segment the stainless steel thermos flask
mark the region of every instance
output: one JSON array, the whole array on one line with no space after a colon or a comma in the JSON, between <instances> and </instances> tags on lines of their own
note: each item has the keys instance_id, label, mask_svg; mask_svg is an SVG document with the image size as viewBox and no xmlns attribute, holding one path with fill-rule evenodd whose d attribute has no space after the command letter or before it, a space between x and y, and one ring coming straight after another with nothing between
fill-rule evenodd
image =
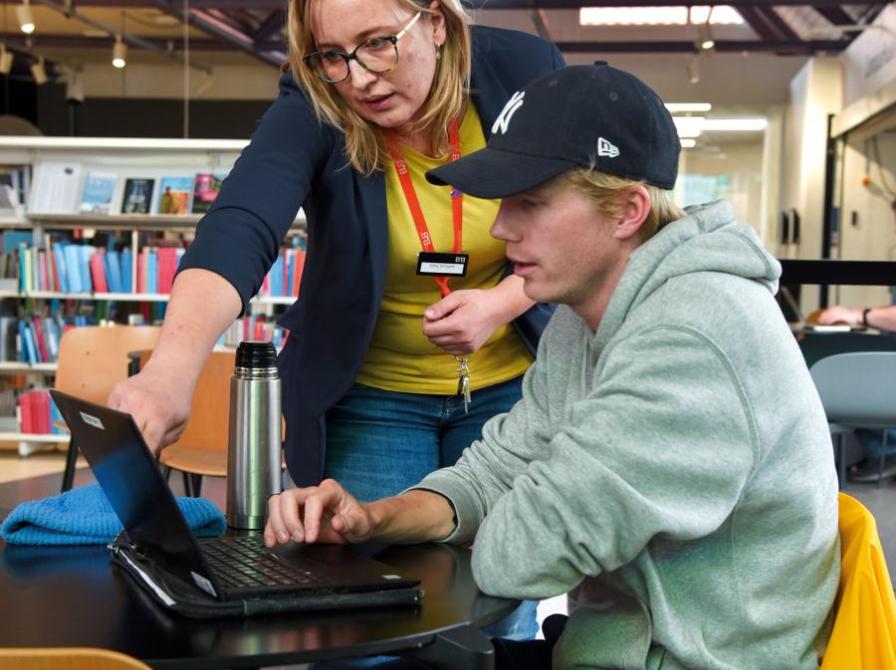
<instances>
[{"instance_id":1,"label":"stainless steel thermos flask","mask_svg":"<svg viewBox=\"0 0 896 670\"><path fill-rule=\"evenodd\" d=\"M235 370L230 382L230 398L226 514L228 526L239 529L260 530L264 528L267 515L267 501L270 496L281 491L281 385L276 368L276 351L271 343L247 341L239 343L236 354Z\"/></svg>"}]
</instances>

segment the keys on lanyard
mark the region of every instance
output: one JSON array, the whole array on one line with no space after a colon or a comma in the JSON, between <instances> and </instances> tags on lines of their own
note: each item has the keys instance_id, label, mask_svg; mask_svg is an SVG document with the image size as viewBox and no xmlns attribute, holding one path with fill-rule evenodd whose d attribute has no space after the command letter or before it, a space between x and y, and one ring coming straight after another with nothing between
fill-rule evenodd
<instances>
[{"instance_id":1,"label":"keys on lanyard","mask_svg":"<svg viewBox=\"0 0 896 670\"><path fill-rule=\"evenodd\" d=\"M468 413L471 402L470 379L469 362L467 356L456 356L457 363L458 383L457 395L463 395L464 409L465 413Z\"/></svg>"}]
</instances>

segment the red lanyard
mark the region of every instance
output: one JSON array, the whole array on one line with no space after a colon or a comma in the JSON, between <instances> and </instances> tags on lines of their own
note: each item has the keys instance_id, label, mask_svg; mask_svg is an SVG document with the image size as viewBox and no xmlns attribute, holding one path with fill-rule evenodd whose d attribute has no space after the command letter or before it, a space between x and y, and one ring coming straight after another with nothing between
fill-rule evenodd
<instances>
[{"instance_id":1,"label":"red lanyard","mask_svg":"<svg viewBox=\"0 0 896 670\"><path fill-rule=\"evenodd\" d=\"M423 251L430 253L435 251L429 231L412 182L411 176L397 137L388 132L385 136L387 147L394 165L420 240ZM453 253L459 253L462 249L463 194L456 189L452 189L451 194L454 235ZM460 158L460 147L458 123L454 118L449 125L450 160L454 161ZM433 278L438 283L442 297L448 295L451 291L448 285L448 277L438 276Z\"/></svg>"}]
</instances>

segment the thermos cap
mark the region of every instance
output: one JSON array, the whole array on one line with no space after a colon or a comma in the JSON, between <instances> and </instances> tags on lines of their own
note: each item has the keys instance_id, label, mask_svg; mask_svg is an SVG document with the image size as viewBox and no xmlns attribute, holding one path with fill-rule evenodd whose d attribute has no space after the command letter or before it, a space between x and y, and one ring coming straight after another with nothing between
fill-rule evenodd
<instances>
[{"instance_id":1,"label":"thermos cap","mask_svg":"<svg viewBox=\"0 0 896 670\"><path fill-rule=\"evenodd\" d=\"M237 347L235 363L235 368L258 369L276 368L277 360L276 350L271 342L253 341L242 341Z\"/></svg>"}]
</instances>

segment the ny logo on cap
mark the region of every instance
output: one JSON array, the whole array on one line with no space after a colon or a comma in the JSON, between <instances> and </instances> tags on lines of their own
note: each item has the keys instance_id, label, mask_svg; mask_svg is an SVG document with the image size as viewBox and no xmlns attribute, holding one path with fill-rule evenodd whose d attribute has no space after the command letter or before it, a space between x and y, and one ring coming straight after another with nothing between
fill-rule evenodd
<instances>
[{"instance_id":1,"label":"ny logo on cap","mask_svg":"<svg viewBox=\"0 0 896 670\"><path fill-rule=\"evenodd\" d=\"M599 136L597 146L598 152L598 156L604 156L612 158L617 157L620 153L619 148L604 138Z\"/></svg>"},{"instance_id":2,"label":"ny logo on cap","mask_svg":"<svg viewBox=\"0 0 896 670\"><path fill-rule=\"evenodd\" d=\"M522 106L525 93L521 91L517 91L506 104L493 125L491 130L492 134L498 133L505 134L508 128L509 123L512 117L518 109Z\"/></svg>"}]
</instances>

